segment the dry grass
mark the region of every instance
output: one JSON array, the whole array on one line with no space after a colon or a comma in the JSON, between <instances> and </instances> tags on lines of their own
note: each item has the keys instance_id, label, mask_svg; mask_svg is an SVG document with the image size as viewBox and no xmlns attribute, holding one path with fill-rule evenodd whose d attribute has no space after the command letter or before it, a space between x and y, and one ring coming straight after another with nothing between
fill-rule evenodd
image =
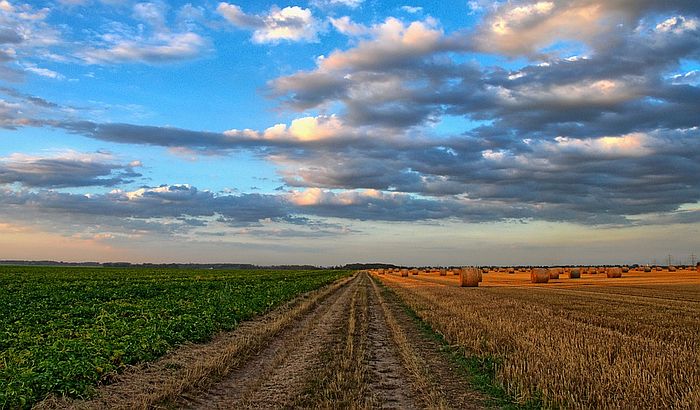
<instances>
[{"instance_id":1,"label":"dry grass","mask_svg":"<svg viewBox=\"0 0 700 410\"><path fill-rule=\"evenodd\" d=\"M486 285L492 278L491 287L468 289L458 287L457 281L438 277L402 278L392 276L380 278L390 287L420 316L451 343L460 345L470 354L495 358L498 364L495 377L506 389L522 402L539 395L547 406L574 408L700 408L700 280L700 275L695 270L671 274L667 272L643 273L631 272L620 278L608 278L604 275L588 276L571 281L567 278L549 284L525 285L525 278L519 278L516 286L494 286L493 272L483 276ZM669 275L674 275L676 284L664 285L659 283L674 282ZM503 277L524 276L528 274L519 273Z\"/></svg>"},{"instance_id":2,"label":"dry grass","mask_svg":"<svg viewBox=\"0 0 700 410\"><path fill-rule=\"evenodd\" d=\"M370 372L367 366L368 354L367 348L368 328L368 303L367 286L360 285L355 290L350 303L347 324L343 329L345 333L341 343L334 347L332 356L319 379L323 381L320 385L315 387L317 398L309 408L336 408L363 409L376 408L379 403L367 388ZM370 280L367 275L363 275L358 279L363 283ZM302 407L303 403L299 403L297 407Z\"/></svg>"},{"instance_id":3,"label":"dry grass","mask_svg":"<svg viewBox=\"0 0 700 410\"><path fill-rule=\"evenodd\" d=\"M394 314L387 304L377 286L376 283L372 282L373 289L378 299L395 344L398 348L403 364L411 376L411 382L417 391L421 396L425 408L434 409L442 409L449 408L448 403L439 391L435 389L423 358L412 347L410 341L398 322Z\"/></svg>"}]
</instances>

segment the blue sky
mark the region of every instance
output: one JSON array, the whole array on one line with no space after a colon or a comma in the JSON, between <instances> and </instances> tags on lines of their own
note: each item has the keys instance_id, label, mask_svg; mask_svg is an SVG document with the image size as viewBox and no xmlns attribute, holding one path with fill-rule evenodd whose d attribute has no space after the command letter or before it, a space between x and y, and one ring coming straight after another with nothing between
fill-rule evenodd
<instances>
[{"instance_id":1,"label":"blue sky","mask_svg":"<svg viewBox=\"0 0 700 410\"><path fill-rule=\"evenodd\" d=\"M620 0L406 2L359 0L316 0L296 2L268 2L60 0L25 2L4 0L0 2L0 259L42 259L340 264L357 261L381 261L410 264L495 264L652 262L673 253L679 262L700 250L700 5L691 0L629 2Z\"/></svg>"}]
</instances>

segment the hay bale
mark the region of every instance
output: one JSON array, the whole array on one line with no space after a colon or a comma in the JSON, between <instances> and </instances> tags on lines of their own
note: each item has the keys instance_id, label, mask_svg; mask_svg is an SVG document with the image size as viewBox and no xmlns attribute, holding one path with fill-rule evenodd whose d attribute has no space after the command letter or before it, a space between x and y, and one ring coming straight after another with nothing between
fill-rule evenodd
<instances>
[{"instance_id":1,"label":"hay bale","mask_svg":"<svg viewBox=\"0 0 700 410\"><path fill-rule=\"evenodd\" d=\"M573 269L571 269L569 273L569 278L572 279L577 279L581 277L581 273L579 269L575 268Z\"/></svg>"},{"instance_id":2,"label":"hay bale","mask_svg":"<svg viewBox=\"0 0 700 410\"><path fill-rule=\"evenodd\" d=\"M550 277L549 270L546 268L535 268L531 270L530 274L530 278L532 283L546 283L549 281Z\"/></svg>"},{"instance_id":3,"label":"hay bale","mask_svg":"<svg viewBox=\"0 0 700 410\"><path fill-rule=\"evenodd\" d=\"M630 268L626 266L624 266L621 268L622 272L622 273L626 273L630 271Z\"/></svg>"},{"instance_id":4,"label":"hay bale","mask_svg":"<svg viewBox=\"0 0 700 410\"><path fill-rule=\"evenodd\" d=\"M378 269L377 272L379 275L383 275L385 272L385 270L383 269Z\"/></svg>"},{"instance_id":5,"label":"hay bale","mask_svg":"<svg viewBox=\"0 0 700 410\"><path fill-rule=\"evenodd\" d=\"M401 277L408 277L408 269L401 269Z\"/></svg>"},{"instance_id":6,"label":"hay bale","mask_svg":"<svg viewBox=\"0 0 700 410\"><path fill-rule=\"evenodd\" d=\"M511 267L512 268L508 268L507 273L509 274L513 274L515 273L515 269Z\"/></svg>"},{"instance_id":7,"label":"hay bale","mask_svg":"<svg viewBox=\"0 0 700 410\"><path fill-rule=\"evenodd\" d=\"M669 272L676 272L677 270L678 269L674 266L669 266L668 269Z\"/></svg>"},{"instance_id":8,"label":"hay bale","mask_svg":"<svg viewBox=\"0 0 700 410\"><path fill-rule=\"evenodd\" d=\"M442 276L446 276L447 274L447 270L443 268L439 270L439 275Z\"/></svg>"},{"instance_id":9,"label":"hay bale","mask_svg":"<svg viewBox=\"0 0 700 410\"><path fill-rule=\"evenodd\" d=\"M649 266L645 266L643 269L644 272L648 273L652 271L652 268Z\"/></svg>"},{"instance_id":10,"label":"hay bale","mask_svg":"<svg viewBox=\"0 0 700 410\"><path fill-rule=\"evenodd\" d=\"M473 267L464 268L460 269L460 287L478 287L480 282L481 274L481 270Z\"/></svg>"},{"instance_id":11,"label":"hay bale","mask_svg":"<svg viewBox=\"0 0 700 410\"><path fill-rule=\"evenodd\" d=\"M613 268L609 268L606 270L606 274L608 278L621 278L622 276L622 269L618 267L611 267Z\"/></svg>"},{"instance_id":12,"label":"hay bale","mask_svg":"<svg viewBox=\"0 0 700 410\"><path fill-rule=\"evenodd\" d=\"M552 268L550 269L549 270L549 278L552 279L559 279L559 277L561 273L561 269L559 268Z\"/></svg>"},{"instance_id":13,"label":"hay bale","mask_svg":"<svg viewBox=\"0 0 700 410\"><path fill-rule=\"evenodd\" d=\"M414 275L418 275L418 269L415 269L415 268L411 270L411 274Z\"/></svg>"}]
</instances>

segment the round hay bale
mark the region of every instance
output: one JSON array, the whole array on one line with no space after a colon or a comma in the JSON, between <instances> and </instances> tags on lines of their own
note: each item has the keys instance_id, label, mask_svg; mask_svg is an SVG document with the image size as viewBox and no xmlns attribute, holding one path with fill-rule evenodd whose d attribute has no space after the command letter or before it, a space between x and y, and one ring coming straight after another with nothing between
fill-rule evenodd
<instances>
[{"instance_id":1,"label":"round hay bale","mask_svg":"<svg viewBox=\"0 0 700 410\"><path fill-rule=\"evenodd\" d=\"M612 267L607 269L606 274L608 278L621 278L622 276L622 269L618 267Z\"/></svg>"},{"instance_id":2,"label":"round hay bale","mask_svg":"<svg viewBox=\"0 0 700 410\"><path fill-rule=\"evenodd\" d=\"M569 273L569 278L572 279L577 279L581 277L581 273L579 269L573 268L575 269L571 269Z\"/></svg>"},{"instance_id":3,"label":"round hay bale","mask_svg":"<svg viewBox=\"0 0 700 410\"><path fill-rule=\"evenodd\" d=\"M442 276L446 276L447 274L447 270L443 268L439 270L439 275Z\"/></svg>"},{"instance_id":4,"label":"round hay bale","mask_svg":"<svg viewBox=\"0 0 700 410\"><path fill-rule=\"evenodd\" d=\"M530 277L532 283L546 283L548 282L550 277L549 270L545 268L535 268L531 270Z\"/></svg>"},{"instance_id":5,"label":"round hay bale","mask_svg":"<svg viewBox=\"0 0 700 410\"><path fill-rule=\"evenodd\" d=\"M559 268L552 268L550 269L549 270L549 278L552 279L559 279L559 277L561 273L561 269Z\"/></svg>"},{"instance_id":6,"label":"round hay bale","mask_svg":"<svg viewBox=\"0 0 700 410\"><path fill-rule=\"evenodd\" d=\"M480 282L481 274L481 270L473 267L465 268L460 269L460 287L478 287Z\"/></svg>"},{"instance_id":7,"label":"round hay bale","mask_svg":"<svg viewBox=\"0 0 700 410\"><path fill-rule=\"evenodd\" d=\"M379 275L383 275L385 272L385 270L383 269L378 269L377 272Z\"/></svg>"},{"instance_id":8,"label":"round hay bale","mask_svg":"<svg viewBox=\"0 0 700 410\"><path fill-rule=\"evenodd\" d=\"M508 268L507 273L509 274L513 274L515 273L515 269L511 267L512 268Z\"/></svg>"},{"instance_id":9,"label":"round hay bale","mask_svg":"<svg viewBox=\"0 0 700 410\"><path fill-rule=\"evenodd\" d=\"M408 277L408 269L401 269L401 277Z\"/></svg>"},{"instance_id":10,"label":"round hay bale","mask_svg":"<svg viewBox=\"0 0 700 410\"><path fill-rule=\"evenodd\" d=\"M623 274L624 273L628 273L630 270L630 268L626 266L624 266L621 269Z\"/></svg>"},{"instance_id":11,"label":"round hay bale","mask_svg":"<svg viewBox=\"0 0 700 410\"><path fill-rule=\"evenodd\" d=\"M669 266L668 269L669 272L676 272L677 270L678 269L674 266Z\"/></svg>"},{"instance_id":12,"label":"round hay bale","mask_svg":"<svg viewBox=\"0 0 700 410\"><path fill-rule=\"evenodd\" d=\"M418 269L415 269L415 268L411 270L411 274L414 275L418 275Z\"/></svg>"},{"instance_id":13,"label":"round hay bale","mask_svg":"<svg viewBox=\"0 0 700 410\"><path fill-rule=\"evenodd\" d=\"M645 266L643 269L644 272L648 273L652 271L652 268L649 266Z\"/></svg>"}]
</instances>

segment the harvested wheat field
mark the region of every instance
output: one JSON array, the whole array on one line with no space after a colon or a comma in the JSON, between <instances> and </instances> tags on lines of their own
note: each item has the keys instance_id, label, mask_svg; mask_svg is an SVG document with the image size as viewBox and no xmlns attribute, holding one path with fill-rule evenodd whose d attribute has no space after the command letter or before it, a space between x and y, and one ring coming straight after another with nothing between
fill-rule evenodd
<instances>
[{"instance_id":1,"label":"harvested wheat field","mask_svg":"<svg viewBox=\"0 0 700 410\"><path fill-rule=\"evenodd\" d=\"M647 272L631 270L618 278L608 278L606 274L582 274L580 279L571 279L564 273L546 283L531 284L529 272L484 274L479 288L462 288L455 278L428 274L410 278L402 278L395 275L380 277L381 281L391 289L425 321L451 344L461 346L465 355L489 359L495 363L495 379L521 403L533 400L543 406L571 408L700 408L700 274L695 270L661 271Z\"/></svg>"}]
</instances>

